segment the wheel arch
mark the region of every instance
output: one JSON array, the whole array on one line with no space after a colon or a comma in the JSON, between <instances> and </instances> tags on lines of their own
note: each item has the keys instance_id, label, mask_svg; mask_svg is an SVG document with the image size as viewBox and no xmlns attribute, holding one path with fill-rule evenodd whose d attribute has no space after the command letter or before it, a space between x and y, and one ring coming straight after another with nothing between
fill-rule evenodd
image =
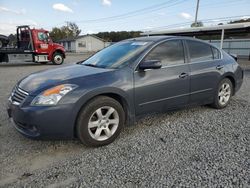
<instances>
[{"instance_id":1,"label":"wheel arch","mask_svg":"<svg viewBox=\"0 0 250 188\"><path fill-rule=\"evenodd\" d=\"M66 58L65 52L61 49L55 49L55 50L51 52L49 56L49 60L52 60L55 53L61 53L62 54L64 59Z\"/></svg>"},{"instance_id":2,"label":"wheel arch","mask_svg":"<svg viewBox=\"0 0 250 188\"><path fill-rule=\"evenodd\" d=\"M233 96L235 94L236 82L235 75L234 77L233 73L227 73L224 75L223 76L221 80L225 79L226 78L230 80L233 86Z\"/></svg>"},{"instance_id":3,"label":"wheel arch","mask_svg":"<svg viewBox=\"0 0 250 188\"><path fill-rule=\"evenodd\" d=\"M65 52L64 51L60 49L56 49L52 54L52 56L56 53L61 53L63 56L63 58L67 57L65 56Z\"/></svg>"},{"instance_id":4,"label":"wheel arch","mask_svg":"<svg viewBox=\"0 0 250 188\"><path fill-rule=\"evenodd\" d=\"M100 96L106 96L111 98L114 99L120 103L124 110L125 114L125 125L127 126L134 123L135 120L134 115L135 114L133 109L131 106L125 93L121 93L123 92L116 90L115 92L114 90L110 91L107 90L107 91L98 92L94 91L84 95L79 101L79 102L75 118L74 127L74 135L76 138L76 130L77 120L81 111L86 105L88 103L92 100Z\"/></svg>"}]
</instances>

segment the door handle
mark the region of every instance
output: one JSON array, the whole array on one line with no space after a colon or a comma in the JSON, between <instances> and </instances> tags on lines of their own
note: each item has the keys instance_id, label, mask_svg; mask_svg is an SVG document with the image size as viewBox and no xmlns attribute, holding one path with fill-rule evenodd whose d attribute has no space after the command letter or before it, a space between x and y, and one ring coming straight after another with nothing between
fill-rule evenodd
<instances>
[{"instance_id":1,"label":"door handle","mask_svg":"<svg viewBox=\"0 0 250 188\"><path fill-rule=\"evenodd\" d=\"M224 68L224 66L220 65L219 65L215 68L218 70L220 70Z\"/></svg>"},{"instance_id":2,"label":"door handle","mask_svg":"<svg viewBox=\"0 0 250 188\"><path fill-rule=\"evenodd\" d=\"M181 73L179 76L179 78L183 78L181 79L188 77L190 75L187 73Z\"/></svg>"}]
</instances>

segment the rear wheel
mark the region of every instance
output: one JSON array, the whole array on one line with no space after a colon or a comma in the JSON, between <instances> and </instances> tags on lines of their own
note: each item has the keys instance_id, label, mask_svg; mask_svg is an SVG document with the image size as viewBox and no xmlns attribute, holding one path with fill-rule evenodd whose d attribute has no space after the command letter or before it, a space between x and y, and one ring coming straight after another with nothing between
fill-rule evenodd
<instances>
[{"instance_id":1,"label":"rear wheel","mask_svg":"<svg viewBox=\"0 0 250 188\"><path fill-rule=\"evenodd\" d=\"M120 103L112 98L104 96L100 96L90 101L83 109L79 114L76 131L79 139L87 146L101 146L109 144L113 142L117 138L121 131L124 125L125 117L124 111Z\"/></svg>"},{"instance_id":2,"label":"rear wheel","mask_svg":"<svg viewBox=\"0 0 250 188\"><path fill-rule=\"evenodd\" d=\"M64 61L63 54L58 52L55 52L53 55L53 59L52 60L53 64L57 65L61 65Z\"/></svg>"},{"instance_id":3,"label":"rear wheel","mask_svg":"<svg viewBox=\"0 0 250 188\"><path fill-rule=\"evenodd\" d=\"M227 78L226 78L222 80L219 85L216 93L215 94L214 101L212 105L214 108L221 109L226 107L230 101L231 98L233 93L233 86L231 81Z\"/></svg>"}]
</instances>

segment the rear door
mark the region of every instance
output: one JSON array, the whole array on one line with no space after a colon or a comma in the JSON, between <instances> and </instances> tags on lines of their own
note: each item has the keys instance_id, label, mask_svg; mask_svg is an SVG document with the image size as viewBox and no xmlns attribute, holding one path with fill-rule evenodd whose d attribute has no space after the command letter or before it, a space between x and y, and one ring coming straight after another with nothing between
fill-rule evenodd
<instances>
[{"instance_id":1,"label":"rear door","mask_svg":"<svg viewBox=\"0 0 250 188\"><path fill-rule=\"evenodd\" d=\"M182 40L170 40L160 44L150 51L146 57L141 61L148 60L160 60L162 64L162 68L158 69L144 70L136 70L134 74L135 101L135 107L137 115L159 111L161 111L185 105L188 103L189 95L189 69L188 64L185 63L185 58L183 44Z\"/></svg>"},{"instance_id":2,"label":"rear door","mask_svg":"<svg viewBox=\"0 0 250 188\"><path fill-rule=\"evenodd\" d=\"M205 104L213 101L214 92L220 79L221 74L224 69L220 69L221 57L220 51L208 44L207 43L193 40L186 40L186 45L189 57L189 64L191 73L190 78L190 93L191 91L190 99L190 103L203 103Z\"/></svg>"}]
</instances>

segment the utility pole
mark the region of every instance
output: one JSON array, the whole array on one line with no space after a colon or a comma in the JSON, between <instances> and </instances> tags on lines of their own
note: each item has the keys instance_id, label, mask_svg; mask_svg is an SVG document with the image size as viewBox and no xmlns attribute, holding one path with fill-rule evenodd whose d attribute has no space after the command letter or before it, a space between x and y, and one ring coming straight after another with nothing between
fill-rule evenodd
<instances>
[{"instance_id":1,"label":"utility pole","mask_svg":"<svg viewBox=\"0 0 250 188\"><path fill-rule=\"evenodd\" d=\"M198 13L199 8L199 4L200 0L197 0L196 12L195 17L195 27L197 27Z\"/></svg>"}]
</instances>

